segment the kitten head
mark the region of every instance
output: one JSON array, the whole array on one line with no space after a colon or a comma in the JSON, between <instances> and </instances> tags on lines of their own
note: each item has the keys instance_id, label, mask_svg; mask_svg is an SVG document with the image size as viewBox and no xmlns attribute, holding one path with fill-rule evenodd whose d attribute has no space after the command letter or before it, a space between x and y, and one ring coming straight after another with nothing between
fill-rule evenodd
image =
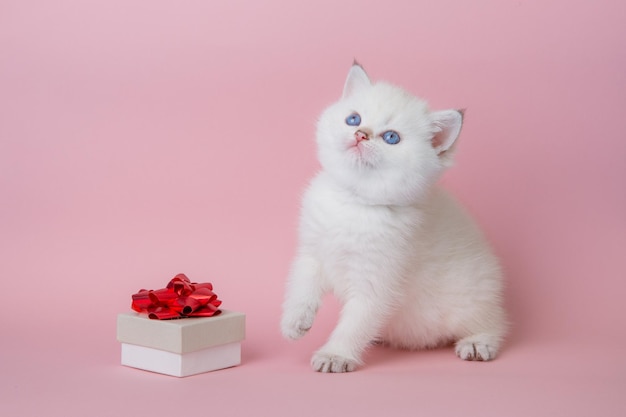
<instances>
[{"instance_id":1,"label":"kitten head","mask_svg":"<svg viewBox=\"0 0 626 417\"><path fill-rule=\"evenodd\" d=\"M342 98L324 111L319 120L317 136L319 159L323 168L339 185L348 190L360 201L367 204L408 205L418 201L437 180L444 169L451 164L454 145L462 125L462 113L455 110L430 112L426 103L395 86L381 82L373 84L361 66L355 62L350 70L345 84Z\"/></svg>"}]
</instances>

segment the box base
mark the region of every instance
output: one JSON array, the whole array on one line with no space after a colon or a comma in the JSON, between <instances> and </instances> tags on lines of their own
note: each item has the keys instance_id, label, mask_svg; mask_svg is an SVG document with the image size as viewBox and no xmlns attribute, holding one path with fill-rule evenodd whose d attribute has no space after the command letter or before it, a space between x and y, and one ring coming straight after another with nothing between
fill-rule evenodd
<instances>
[{"instance_id":1,"label":"box base","mask_svg":"<svg viewBox=\"0 0 626 417\"><path fill-rule=\"evenodd\" d=\"M178 354L162 350L126 343L122 343L121 363L126 366L178 377L184 377L235 366L241 364L241 342L234 342L184 354Z\"/></svg>"}]
</instances>

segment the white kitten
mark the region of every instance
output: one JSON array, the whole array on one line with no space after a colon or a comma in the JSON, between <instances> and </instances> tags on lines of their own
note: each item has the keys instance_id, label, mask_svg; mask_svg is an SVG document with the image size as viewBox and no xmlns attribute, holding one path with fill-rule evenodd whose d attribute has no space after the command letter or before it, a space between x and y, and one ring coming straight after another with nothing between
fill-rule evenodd
<instances>
[{"instance_id":1,"label":"white kitten","mask_svg":"<svg viewBox=\"0 0 626 417\"><path fill-rule=\"evenodd\" d=\"M506 330L506 322L502 304L502 281L499 265L479 230L468 216L445 192L434 185L445 168L450 165L455 143L462 125L462 113L454 110L430 112L426 103L387 83L372 84L362 67L355 62L347 77L342 98L325 110L319 121L317 139L322 170L312 181L303 199L300 229L300 245L288 282L281 326L284 337L296 340L310 329L324 293L332 290L343 304L339 322L325 345L313 355L311 363L314 370L324 372L352 372L360 363L363 352L372 341L377 340L400 348L421 349L456 342L456 354L464 360L492 360L496 355Z\"/></svg>"}]
</instances>

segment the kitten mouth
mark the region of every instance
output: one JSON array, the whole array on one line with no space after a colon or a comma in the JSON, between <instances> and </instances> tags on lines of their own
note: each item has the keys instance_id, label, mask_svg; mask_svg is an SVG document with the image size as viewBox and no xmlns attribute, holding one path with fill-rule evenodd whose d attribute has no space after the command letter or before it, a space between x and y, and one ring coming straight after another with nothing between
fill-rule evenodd
<instances>
[{"instance_id":1,"label":"kitten mouth","mask_svg":"<svg viewBox=\"0 0 626 417\"><path fill-rule=\"evenodd\" d=\"M361 142L357 141L353 141L348 147L348 150L352 151L357 154L361 156L362 156L363 149L361 145Z\"/></svg>"},{"instance_id":2,"label":"kitten mouth","mask_svg":"<svg viewBox=\"0 0 626 417\"><path fill-rule=\"evenodd\" d=\"M360 167L372 167L370 159L370 153L365 144L358 141L354 141L348 146L347 150L351 160L351 163L355 164Z\"/></svg>"},{"instance_id":3,"label":"kitten mouth","mask_svg":"<svg viewBox=\"0 0 626 417\"><path fill-rule=\"evenodd\" d=\"M348 147L350 149L356 149L360 152L366 144L365 145L366 140L360 140L356 138L348 142L350 143Z\"/></svg>"}]
</instances>

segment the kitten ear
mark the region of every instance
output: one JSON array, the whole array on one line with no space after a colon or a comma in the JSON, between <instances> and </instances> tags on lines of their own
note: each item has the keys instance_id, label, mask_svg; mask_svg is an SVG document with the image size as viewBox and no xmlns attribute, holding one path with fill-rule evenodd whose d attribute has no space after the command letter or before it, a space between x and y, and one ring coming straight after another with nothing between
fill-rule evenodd
<instances>
[{"instance_id":1,"label":"kitten ear","mask_svg":"<svg viewBox=\"0 0 626 417\"><path fill-rule=\"evenodd\" d=\"M433 147L441 157L445 151L451 150L457 139L461 130L464 112L463 110L446 110L433 112L431 114L432 121L434 125L435 132L431 142Z\"/></svg>"},{"instance_id":2,"label":"kitten ear","mask_svg":"<svg viewBox=\"0 0 626 417\"><path fill-rule=\"evenodd\" d=\"M371 82L365 71L361 65L355 60L348 74L344 87L343 94L342 98L346 98L353 94L356 91L363 88L371 86Z\"/></svg>"}]
</instances>

